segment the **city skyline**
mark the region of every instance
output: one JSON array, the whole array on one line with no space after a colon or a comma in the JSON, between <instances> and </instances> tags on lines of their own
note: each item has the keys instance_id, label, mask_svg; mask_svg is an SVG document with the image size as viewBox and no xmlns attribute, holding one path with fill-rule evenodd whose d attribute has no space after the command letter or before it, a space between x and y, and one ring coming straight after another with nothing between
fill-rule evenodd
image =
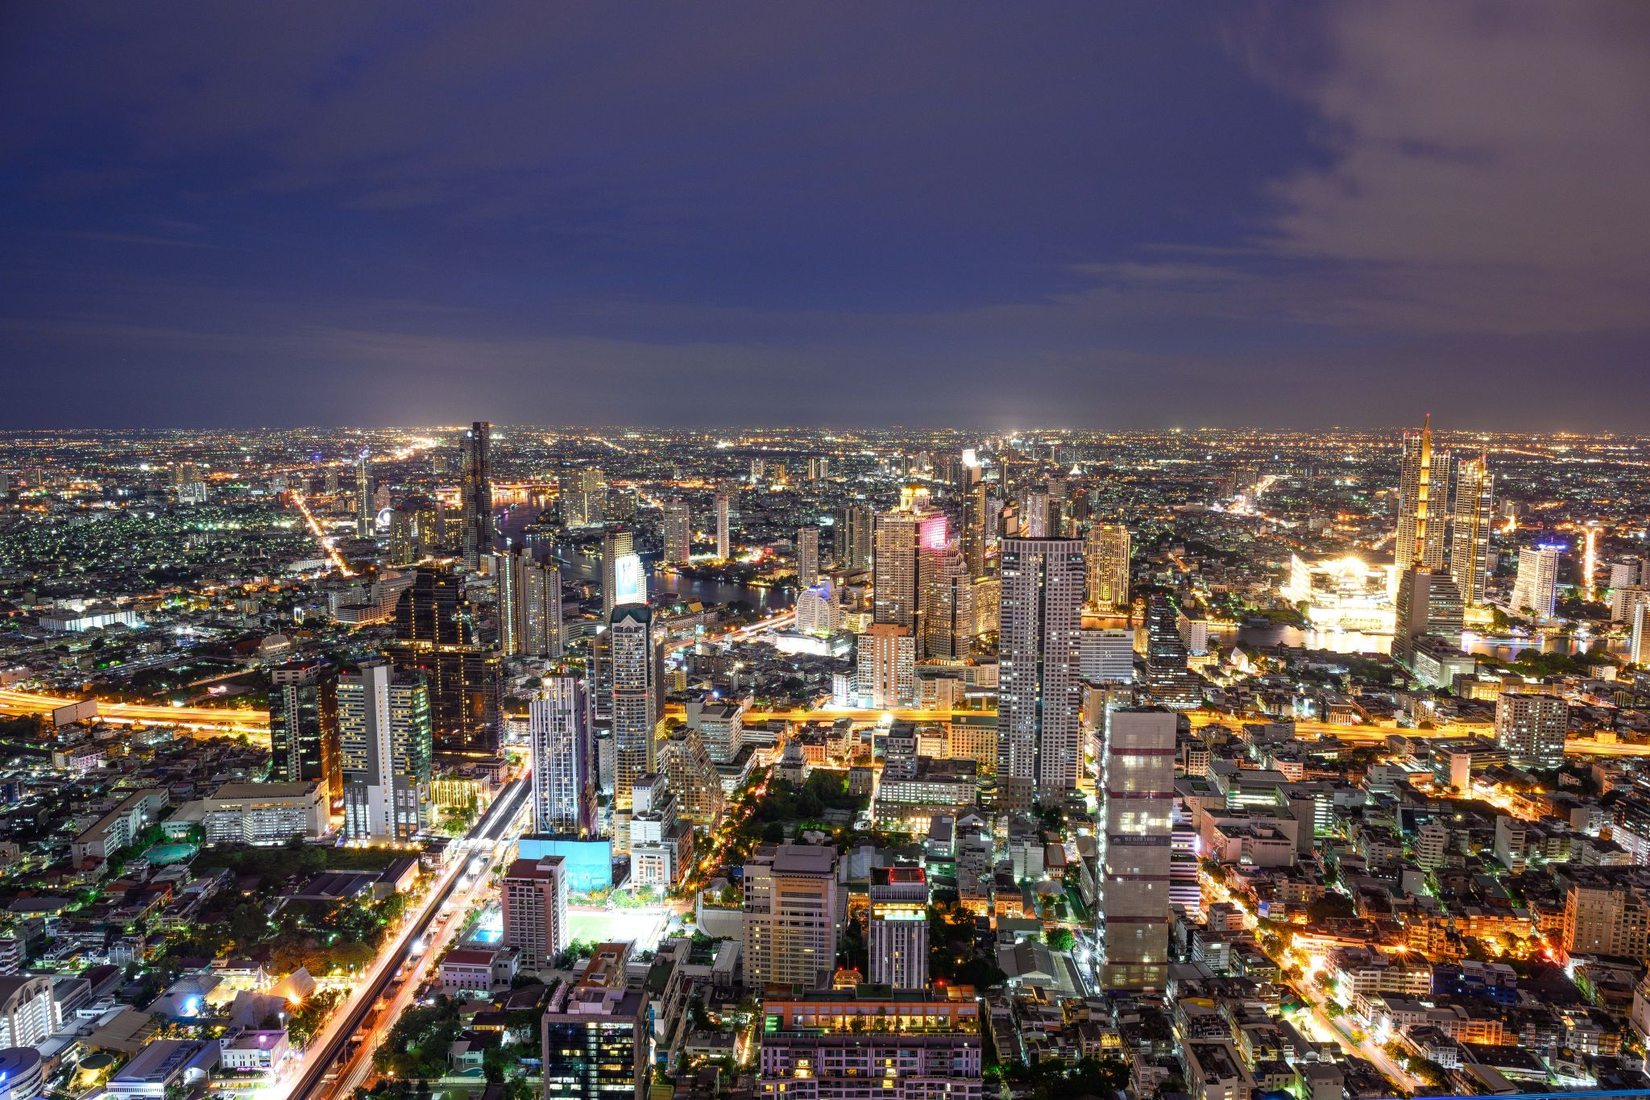
<instances>
[{"instance_id":1,"label":"city skyline","mask_svg":"<svg viewBox=\"0 0 1650 1100\"><path fill-rule=\"evenodd\" d=\"M502 5L416 14L385 4L334 10L26 5L9 22L0 91L13 106L1 130L0 237L9 301L0 314L1 428L426 423L460 407L472 418L585 423L1161 427L1409 424L1416 391L1441 421L1529 430L1630 430L1650 403L1636 378L1650 348L1649 138L1634 121L1650 24L1636 5L1600 3L1473 10L1432 5L1041 7L1000 19L987 9L659 7L621 25L598 14Z\"/></svg>"}]
</instances>

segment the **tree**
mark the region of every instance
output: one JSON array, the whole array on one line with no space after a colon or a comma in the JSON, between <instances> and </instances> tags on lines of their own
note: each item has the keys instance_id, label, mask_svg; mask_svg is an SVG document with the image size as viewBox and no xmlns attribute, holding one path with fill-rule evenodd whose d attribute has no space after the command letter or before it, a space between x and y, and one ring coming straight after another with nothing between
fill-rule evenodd
<instances>
[{"instance_id":1,"label":"tree","mask_svg":"<svg viewBox=\"0 0 1650 1100\"><path fill-rule=\"evenodd\" d=\"M1069 951L1075 946L1076 938L1072 930L1065 928L1052 928L1045 933L1045 940L1051 949L1057 951Z\"/></svg>"}]
</instances>

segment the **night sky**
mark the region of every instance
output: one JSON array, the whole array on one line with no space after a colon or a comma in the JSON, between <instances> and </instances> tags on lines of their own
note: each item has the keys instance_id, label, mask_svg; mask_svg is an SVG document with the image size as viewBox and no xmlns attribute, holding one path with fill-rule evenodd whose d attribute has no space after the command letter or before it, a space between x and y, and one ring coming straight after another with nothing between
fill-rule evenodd
<instances>
[{"instance_id":1,"label":"night sky","mask_svg":"<svg viewBox=\"0 0 1650 1100\"><path fill-rule=\"evenodd\" d=\"M784 3L28 3L0 4L0 427L518 423L1008 427L1391 426L1419 420L1482 429L1646 430L1650 411L1650 3L1532 4Z\"/></svg>"}]
</instances>

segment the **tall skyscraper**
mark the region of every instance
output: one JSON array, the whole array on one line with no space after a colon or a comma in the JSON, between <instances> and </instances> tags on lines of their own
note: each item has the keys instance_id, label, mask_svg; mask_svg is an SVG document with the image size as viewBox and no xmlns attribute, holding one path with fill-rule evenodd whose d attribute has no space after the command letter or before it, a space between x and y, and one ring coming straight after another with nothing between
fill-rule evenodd
<instances>
[{"instance_id":1,"label":"tall skyscraper","mask_svg":"<svg viewBox=\"0 0 1650 1100\"><path fill-rule=\"evenodd\" d=\"M1559 557L1559 548L1548 545L1520 548L1515 584L1511 602L1515 613L1531 612L1541 617L1551 617L1556 605L1556 592Z\"/></svg>"},{"instance_id":2,"label":"tall skyscraper","mask_svg":"<svg viewBox=\"0 0 1650 1100\"><path fill-rule=\"evenodd\" d=\"M869 890L868 942L869 983L900 989L925 989L928 983L928 885L924 869L913 866L872 868Z\"/></svg>"},{"instance_id":3,"label":"tall skyscraper","mask_svg":"<svg viewBox=\"0 0 1650 1100\"><path fill-rule=\"evenodd\" d=\"M1167 975L1173 818L1177 716L1164 708L1116 709L1106 714L1105 740L1100 763L1105 819L1101 898L1097 908L1104 920L1102 987L1109 990L1164 989Z\"/></svg>"},{"instance_id":4,"label":"tall skyscraper","mask_svg":"<svg viewBox=\"0 0 1650 1100\"><path fill-rule=\"evenodd\" d=\"M663 507L663 564L668 565L679 565L688 563L691 557L692 531L691 513L686 501L667 501Z\"/></svg>"},{"instance_id":5,"label":"tall skyscraper","mask_svg":"<svg viewBox=\"0 0 1650 1100\"><path fill-rule=\"evenodd\" d=\"M1120 524L1094 524L1089 530L1086 541L1087 563L1087 600L1090 607L1100 611L1125 612L1130 606L1131 536L1127 527Z\"/></svg>"},{"instance_id":6,"label":"tall skyscraper","mask_svg":"<svg viewBox=\"0 0 1650 1100\"><path fill-rule=\"evenodd\" d=\"M744 984L748 989L761 989L770 985L812 990L825 986L835 967L838 926L840 919L836 848L787 843L776 846L762 846L744 865L744 949L742 957Z\"/></svg>"},{"instance_id":7,"label":"tall skyscraper","mask_svg":"<svg viewBox=\"0 0 1650 1100\"><path fill-rule=\"evenodd\" d=\"M727 493L718 493L715 498L716 548L717 560L727 561L731 556L730 513L730 500Z\"/></svg>"},{"instance_id":8,"label":"tall skyscraper","mask_svg":"<svg viewBox=\"0 0 1650 1100\"><path fill-rule=\"evenodd\" d=\"M463 562L466 568L473 571L479 568L481 557L491 551L494 538L490 454L491 425L487 422L474 422L461 441L460 500Z\"/></svg>"},{"instance_id":9,"label":"tall skyscraper","mask_svg":"<svg viewBox=\"0 0 1650 1100\"><path fill-rule=\"evenodd\" d=\"M1034 791L1039 798L1057 800L1076 786L1080 759L1080 611L1084 596L1085 572L1082 543L1074 539L1012 539L1001 541L999 629L999 783L1006 797L1024 802Z\"/></svg>"},{"instance_id":10,"label":"tall skyscraper","mask_svg":"<svg viewBox=\"0 0 1650 1100\"><path fill-rule=\"evenodd\" d=\"M357 537L362 538L370 538L373 534L375 516L372 503L373 490L369 466L369 452L364 447L358 457L356 464L356 501Z\"/></svg>"},{"instance_id":11,"label":"tall skyscraper","mask_svg":"<svg viewBox=\"0 0 1650 1100\"><path fill-rule=\"evenodd\" d=\"M1180 708L1196 706L1201 700L1202 694L1200 680L1189 671L1189 652L1178 626L1179 613L1167 596L1157 594L1148 601L1145 617L1146 647L1145 662L1145 681L1149 695L1155 702Z\"/></svg>"},{"instance_id":12,"label":"tall skyscraper","mask_svg":"<svg viewBox=\"0 0 1650 1100\"><path fill-rule=\"evenodd\" d=\"M798 583L803 589L812 585L819 579L819 530L817 526L809 525L798 529L796 535L796 554Z\"/></svg>"},{"instance_id":13,"label":"tall skyscraper","mask_svg":"<svg viewBox=\"0 0 1650 1100\"><path fill-rule=\"evenodd\" d=\"M1437 570L1445 567L1445 540L1448 512L1449 458L1448 453L1434 453L1429 413L1421 431L1406 431L1403 437L1398 502L1398 517L1395 548L1395 562L1400 570L1416 564Z\"/></svg>"},{"instance_id":14,"label":"tall skyscraper","mask_svg":"<svg viewBox=\"0 0 1650 1100\"><path fill-rule=\"evenodd\" d=\"M1523 768L1556 768L1563 765L1569 713L1567 702L1561 697L1548 694L1527 694L1507 692L1498 696L1495 715L1495 739L1507 752L1513 766Z\"/></svg>"},{"instance_id":15,"label":"tall skyscraper","mask_svg":"<svg viewBox=\"0 0 1650 1100\"><path fill-rule=\"evenodd\" d=\"M887 709L912 706L915 702L915 640L909 629L892 624L876 623L856 638L855 690L860 706Z\"/></svg>"},{"instance_id":16,"label":"tall skyscraper","mask_svg":"<svg viewBox=\"0 0 1650 1100\"><path fill-rule=\"evenodd\" d=\"M1464 615L1462 598L1452 578L1446 572L1413 565L1399 575L1394 637L1391 649L1394 660L1413 671L1415 649L1423 637L1441 638L1456 648L1460 646Z\"/></svg>"},{"instance_id":17,"label":"tall skyscraper","mask_svg":"<svg viewBox=\"0 0 1650 1100\"><path fill-rule=\"evenodd\" d=\"M555 564L538 562L526 547L492 555L499 596L499 639L503 656L556 657L561 653L562 608L560 571Z\"/></svg>"},{"instance_id":18,"label":"tall skyscraper","mask_svg":"<svg viewBox=\"0 0 1650 1100\"><path fill-rule=\"evenodd\" d=\"M1650 597L1633 601L1628 626L1628 636L1629 642L1628 661L1642 669L1650 669Z\"/></svg>"},{"instance_id":19,"label":"tall skyscraper","mask_svg":"<svg viewBox=\"0 0 1650 1100\"><path fill-rule=\"evenodd\" d=\"M427 825L431 771L431 735L429 698L422 678L396 672L386 661L371 661L339 674L337 690L339 730L347 837L353 840L409 842Z\"/></svg>"},{"instance_id":20,"label":"tall skyscraper","mask_svg":"<svg viewBox=\"0 0 1650 1100\"><path fill-rule=\"evenodd\" d=\"M577 982L559 982L542 1018L541 1053L544 1100L645 1100L649 1093L652 1041L646 990L629 987L626 964L631 946L628 942L599 944Z\"/></svg>"},{"instance_id":21,"label":"tall skyscraper","mask_svg":"<svg viewBox=\"0 0 1650 1100\"><path fill-rule=\"evenodd\" d=\"M618 585L616 575L620 560L628 556L634 556L634 535L631 530L623 528L611 528L604 533L602 549L603 589L603 621L611 618L614 609L618 604Z\"/></svg>"},{"instance_id":22,"label":"tall skyscraper","mask_svg":"<svg viewBox=\"0 0 1650 1100\"><path fill-rule=\"evenodd\" d=\"M499 750L499 717L501 702L501 658L497 652L482 644L462 577L440 567L422 566L415 571L413 583L400 597L395 612L396 640L383 647L386 654L404 672L422 674L427 681L435 747L438 753L476 758L496 757Z\"/></svg>"},{"instance_id":23,"label":"tall skyscraper","mask_svg":"<svg viewBox=\"0 0 1650 1100\"><path fill-rule=\"evenodd\" d=\"M921 611L922 655L931 660L966 660L972 653L976 614L974 604L974 582L957 542L949 542L937 549L926 549L921 552L920 572L923 578L923 602Z\"/></svg>"},{"instance_id":24,"label":"tall skyscraper","mask_svg":"<svg viewBox=\"0 0 1650 1100\"><path fill-rule=\"evenodd\" d=\"M647 604L624 604L615 609L609 631L612 672L612 719L614 759L615 850L626 851L628 841L624 823L632 807L631 789L637 775L657 771L656 730L662 709L662 651Z\"/></svg>"},{"instance_id":25,"label":"tall skyscraper","mask_svg":"<svg viewBox=\"0 0 1650 1100\"><path fill-rule=\"evenodd\" d=\"M607 521L607 486L602 470L595 468L582 468L560 478L558 490L563 522L567 527L580 527L599 526Z\"/></svg>"},{"instance_id":26,"label":"tall skyscraper","mask_svg":"<svg viewBox=\"0 0 1650 1100\"><path fill-rule=\"evenodd\" d=\"M534 796L534 829L541 834L585 837L591 835L596 829L596 793L595 754L590 705L584 681L576 675L561 673L543 677L540 690L529 700L529 740Z\"/></svg>"},{"instance_id":27,"label":"tall skyscraper","mask_svg":"<svg viewBox=\"0 0 1650 1100\"><path fill-rule=\"evenodd\" d=\"M563 856L546 856L539 859L517 858L507 869L502 879L500 893L503 929L501 944L519 950L520 969L533 975L550 968L568 944L567 915L568 884Z\"/></svg>"},{"instance_id":28,"label":"tall skyscraper","mask_svg":"<svg viewBox=\"0 0 1650 1100\"><path fill-rule=\"evenodd\" d=\"M336 675L319 661L289 663L271 670L269 702L273 781L292 783L316 780L324 785L329 801L342 796L342 774L340 768Z\"/></svg>"},{"instance_id":29,"label":"tall skyscraper","mask_svg":"<svg viewBox=\"0 0 1650 1100\"><path fill-rule=\"evenodd\" d=\"M1491 534L1494 520L1493 477L1488 465L1487 454L1482 452L1477 456L1460 457L1454 463L1455 488L1452 509L1450 550L1450 571L1466 607L1482 607L1485 601Z\"/></svg>"},{"instance_id":30,"label":"tall skyscraper","mask_svg":"<svg viewBox=\"0 0 1650 1100\"><path fill-rule=\"evenodd\" d=\"M946 516L928 508L908 490L902 494L901 507L875 516L872 563L873 577L873 620L878 623L891 623L916 631L922 596L920 558L922 550L941 550L947 542Z\"/></svg>"},{"instance_id":31,"label":"tall skyscraper","mask_svg":"<svg viewBox=\"0 0 1650 1100\"><path fill-rule=\"evenodd\" d=\"M871 567L874 523L872 510L865 505L851 504L844 508L839 515L835 535L835 551L837 563L840 568L852 572L862 571Z\"/></svg>"}]
</instances>

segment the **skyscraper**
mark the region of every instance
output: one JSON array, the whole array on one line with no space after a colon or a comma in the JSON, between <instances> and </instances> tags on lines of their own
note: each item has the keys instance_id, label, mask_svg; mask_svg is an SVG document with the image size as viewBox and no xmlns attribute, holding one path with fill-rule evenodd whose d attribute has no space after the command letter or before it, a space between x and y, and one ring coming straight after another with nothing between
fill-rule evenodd
<instances>
[{"instance_id":1,"label":"skyscraper","mask_svg":"<svg viewBox=\"0 0 1650 1100\"><path fill-rule=\"evenodd\" d=\"M857 635L856 647L855 688L861 706L883 709L911 706L915 701L915 640L909 629L889 623L873 623L866 634Z\"/></svg>"},{"instance_id":2,"label":"skyscraper","mask_svg":"<svg viewBox=\"0 0 1650 1100\"><path fill-rule=\"evenodd\" d=\"M1097 908L1104 921L1102 987L1109 990L1163 989L1167 975L1173 816L1175 801L1174 775L1177 719L1173 712L1156 708L1110 710L1106 713L1105 741L1100 762L1105 821L1101 897Z\"/></svg>"},{"instance_id":3,"label":"skyscraper","mask_svg":"<svg viewBox=\"0 0 1650 1100\"><path fill-rule=\"evenodd\" d=\"M1086 543L1087 561L1087 601L1089 606L1100 611L1126 612L1130 606L1131 539L1128 528L1120 524L1094 524L1089 530Z\"/></svg>"},{"instance_id":4,"label":"skyscraper","mask_svg":"<svg viewBox=\"0 0 1650 1100\"><path fill-rule=\"evenodd\" d=\"M976 615L974 605L974 583L959 546L954 541L936 549L924 549L921 553L920 572L923 578L923 598L921 621L923 656L929 659L962 661L972 654Z\"/></svg>"},{"instance_id":5,"label":"skyscraper","mask_svg":"<svg viewBox=\"0 0 1650 1100\"><path fill-rule=\"evenodd\" d=\"M501 701L501 657L482 643L476 628L474 610L465 592L463 578L440 567L422 566L415 571L413 583L400 597L395 611L396 639L383 649L400 671L422 674L428 685L430 713L437 753L470 757L496 757L499 749L499 716Z\"/></svg>"},{"instance_id":6,"label":"skyscraper","mask_svg":"<svg viewBox=\"0 0 1650 1100\"><path fill-rule=\"evenodd\" d=\"M730 522L730 502L728 494L720 493L715 496L716 554L718 560L727 561L731 555Z\"/></svg>"},{"instance_id":7,"label":"skyscraper","mask_svg":"<svg viewBox=\"0 0 1650 1100\"><path fill-rule=\"evenodd\" d=\"M686 501L667 501L663 507L663 563L668 566L686 564L691 559L692 525L690 509Z\"/></svg>"},{"instance_id":8,"label":"skyscraper","mask_svg":"<svg viewBox=\"0 0 1650 1100\"><path fill-rule=\"evenodd\" d=\"M856 572L871 568L874 520L872 510L865 505L849 504L839 514L835 537L835 553L838 566L847 571Z\"/></svg>"},{"instance_id":9,"label":"skyscraper","mask_svg":"<svg viewBox=\"0 0 1650 1100\"><path fill-rule=\"evenodd\" d=\"M1520 548L1516 577L1511 603L1515 613L1531 612L1541 617L1550 617L1555 610L1559 551L1557 547L1549 545Z\"/></svg>"},{"instance_id":10,"label":"skyscraper","mask_svg":"<svg viewBox=\"0 0 1650 1100\"><path fill-rule=\"evenodd\" d=\"M461 441L460 500L463 562L466 568L473 571L479 568L480 558L491 551L494 537L490 456L491 425L487 422L474 422Z\"/></svg>"},{"instance_id":11,"label":"skyscraper","mask_svg":"<svg viewBox=\"0 0 1650 1100\"><path fill-rule=\"evenodd\" d=\"M568 946L567 915L568 886L563 856L546 856L539 859L517 858L507 869L502 879L500 893L503 930L501 940L503 946L518 949L521 971L534 975L553 966L557 957Z\"/></svg>"},{"instance_id":12,"label":"skyscraper","mask_svg":"<svg viewBox=\"0 0 1650 1100\"><path fill-rule=\"evenodd\" d=\"M1055 538L1002 539L999 623L999 783L1007 797L1017 802L1027 801L1034 791L1040 799L1059 799L1076 786L1080 761L1079 716L1081 702L1079 630L1086 576L1081 541Z\"/></svg>"},{"instance_id":13,"label":"skyscraper","mask_svg":"<svg viewBox=\"0 0 1650 1100\"><path fill-rule=\"evenodd\" d=\"M797 574L799 587L806 588L815 583L819 576L819 530L817 526L808 525L798 529L796 535L796 550Z\"/></svg>"},{"instance_id":14,"label":"skyscraper","mask_svg":"<svg viewBox=\"0 0 1650 1100\"><path fill-rule=\"evenodd\" d=\"M595 799L596 791L595 760L589 700L584 681L576 675L560 673L543 677L540 690L529 700L529 739L534 801L534 830L539 833L582 837L591 835L596 829Z\"/></svg>"},{"instance_id":15,"label":"skyscraper","mask_svg":"<svg viewBox=\"0 0 1650 1100\"><path fill-rule=\"evenodd\" d=\"M869 890L868 943L869 983L900 989L925 989L928 983L928 886L924 869L913 866L872 868Z\"/></svg>"},{"instance_id":16,"label":"skyscraper","mask_svg":"<svg viewBox=\"0 0 1650 1100\"><path fill-rule=\"evenodd\" d=\"M1403 570L1399 577L1394 638L1391 649L1394 660L1413 670L1415 649L1423 637L1439 637L1459 649L1464 616L1461 596L1452 578L1445 572L1417 565Z\"/></svg>"},{"instance_id":17,"label":"skyscraper","mask_svg":"<svg viewBox=\"0 0 1650 1100\"><path fill-rule=\"evenodd\" d=\"M620 560L635 553L633 532L625 528L610 528L603 534L602 555L603 581L602 586L603 608L603 621L609 619L618 603L616 571Z\"/></svg>"},{"instance_id":18,"label":"skyscraper","mask_svg":"<svg viewBox=\"0 0 1650 1100\"><path fill-rule=\"evenodd\" d=\"M569 527L581 527L598 526L606 522L607 514L606 498L607 487L602 470L595 468L582 468L572 473L563 475L559 480L558 492L564 524Z\"/></svg>"},{"instance_id":19,"label":"skyscraper","mask_svg":"<svg viewBox=\"0 0 1650 1100\"><path fill-rule=\"evenodd\" d=\"M525 547L493 555L499 595L499 639L503 656L556 657L561 653L562 608L560 571L553 563L539 563Z\"/></svg>"},{"instance_id":20,"label":"skyscraper","mask_svg":"<svg viewBox=\"0 0 1650 1100\"><path fill-rule=\"evenodd\" d=\"M273 781L293 783L315 780L324 784L329 801L342 796L342 775L340 770L336 675L319 661L289 663L271 670L269 702Z\"/></svg>"},{"instance_id":21,"label":"skyscraper","mask_svg":"<svg viewBox=\"0 0 1650 1100\"><path fill-rule=\"evenodd\" d=\"M1397 566L1401 571L1413 564L1437 570L1445 567L1445 539L1448 513L1449 457L1447 453L1434 453L1429 413L1421 431L1405 431L1402 443L1395 556Z\"/></svg>"},{"instance_id":22,"label":"skyscraper","mask_svg":"<svg viewBox=\"0 0 1650 1100\"><path fill-rule=\"evenodd\" d=\"M873 618L876 623L892 623L916 631L922 596L920 558L922 550L941 550L947 542L946 518L944 513L928 510L920 498L908 490L903 492L900 508L876 515L873 542Z\"/></svg>"},{"instance_id":23,"label":"skyscraper","mask_svg":"<svg viewBox=\"0 0 1650 1100\"><path fill-rule=\"evenodd\" d=\"M661 714L662 690L661 646L654 630L651 612L646 603L621 605L614 610L609 632L612 673L612 724L614 756L614 779L615 849L626 851L625 817L631 809L631 788L636 776L657 770L656 729Z\"/></svg>"},{"instance_id":24,"label":"skyscraper","mask_svg":"<svg viewBox=\"0 0 1650 1100\"><path fill-rule=\"evenodd\" d=\"M1630 616L1628 620L1628 637L1629 643L1628 662L1643 669L1650 669L1650 596L1632 601Z\"/></svg>"},{"instance_id":25,"label":"skyscraper","mask_svg":"<svg viewBox=\"0 0 1650 1100\"><path fill-rule=\"evenodd\" d=\"M835 966L838 925L840 920L836 847L786 843L760 847L744 866L744 950L741 957L745 988L758 990L770 985L813 990L825 985Z\"/></svg>"},{"instance_id":26,"label":"skyscraper","mask_svg":"<svg viewBox=\"0 0 1650 1100\"><path fill-rule=\"evenodd\" d=\"M1454 465L1455 487L1452 511L1450 551L1450 573L1467 607L1482 607L1485 601L1491 533L1493 525L1493 476L1489 469L1487 455L1481 452L1478 456L1458 458Z\"/></svg>"},{"instance_id":27,"label":"skyscraper","mask_svg":"<svg viewBox=\"0 0 1650 1100\"><path fill-rule=\"evenodd\" d=\"M1563 765L1569 713L1566 701L1561 697L1548 694L1529 694L1506 692L1498 696L1495 715L1495 739L1507 752L1511 765L1522 768L1556 768Z\"/></svg>"},{"instance_id":28,"label":"skyscraper","mask_svg":"<svg viewBox=\"0 0 1650 1100\"><path fill-rule=\"evenodd\" d=\"M356 464L356 489L357 537L372 538L375 518L372 504L372 483L370 475L368 450L363 448L358 457Z\"/></svg>"},{"instance_id":29,"label":"skyscraper","mask_svg":"<svg viewBox=\"0 0 1650 1100\"><path fill-rule=\"evenodd\" d=\"M337 690L339 730L347 837L353 840L410 842L427 823L431 774L431 735L429 698L422 678L394 671L386 661L371 661L339 675Z\"/></svg>"},{"instance_id":30,"label":"skyscraper","mask_svg":"<svg viewBox=\"0 0 1650 1100\"><path fill-rule=\"evenodd\" d=\"M1196 706L1201 700L1201 683L1189 670L1188 649L1178 627L1178 613L1172 602L1164 595L1153 595L1147 604L1145 620L1146 635L1145 680L1149 695L1155 702L1180 708Z\"/></svg>"}]
</instances>

